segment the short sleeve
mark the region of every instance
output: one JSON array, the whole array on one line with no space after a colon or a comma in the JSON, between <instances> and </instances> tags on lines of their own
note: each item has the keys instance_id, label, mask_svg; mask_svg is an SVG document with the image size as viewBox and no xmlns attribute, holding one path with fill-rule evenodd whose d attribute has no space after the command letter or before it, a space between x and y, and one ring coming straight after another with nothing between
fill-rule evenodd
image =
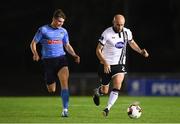
<instances>
[{"instance_id":1,"label":"short sleeve","mask_svg":"<svg viewBox=\"0 0 180 124\"><path fill-rule=\"evenodd\" d=\"M62 40L63 42L63 44L67 44L69 41L69 36L67 31L65 29L64 34L64 36Z\"/></svg>"},{"instance_id":2,"label":"short sleeve","mask_svg":"<svg viewBox=\"0 0 180 124\"><path fill-rule=\"evenodd\" d=\"M132 33L129 29L127 30L128 42L131 42L133 38Z\"/></svg>"},{"instance_id":3,"label":"short sleeve","mask_svg":"<svg viewBox=\"0 0 180 124\"><path fill-rule=\"evenodd\" d=\"M99 37L99 42L103 45L106 43L107 39L107 32L105 30L101 35L100 39Z\"/></svg>"},{"instance_id":4,"label":"short sleeve","mask_svg":"<svg viewBox=\"0 0 180 124\"><path fill-rule=\"evenodd\" d=\"M39 28L34 37L33 39L37 44L40 40L41 41L43 33L42 35L42 31L41 28Z\"/></svg>"}]
</instances>

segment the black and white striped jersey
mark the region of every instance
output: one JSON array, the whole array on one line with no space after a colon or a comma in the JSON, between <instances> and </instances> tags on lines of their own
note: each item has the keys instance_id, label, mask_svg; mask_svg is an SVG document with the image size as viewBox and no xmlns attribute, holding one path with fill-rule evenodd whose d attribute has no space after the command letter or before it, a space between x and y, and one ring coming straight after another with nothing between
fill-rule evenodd
<instances>
[{"instance_id":1,"label":"black and white striped jersey","mask_svg":"<svg viewBox=\"0 0 180 124\"><path fill-rule=\"evenodd\" d=\"M103 33L102 33L100 38L99 41L104 47L103 46L102 52L104 56L105 59L109 65L125 64L126 62L126 48L127 42L131 42L132 40L132 32L128 29L124 27L122 32L115 32L113 28L114 27L108 27L110 28L105 29Z\"/></svg>"}]
</instances>

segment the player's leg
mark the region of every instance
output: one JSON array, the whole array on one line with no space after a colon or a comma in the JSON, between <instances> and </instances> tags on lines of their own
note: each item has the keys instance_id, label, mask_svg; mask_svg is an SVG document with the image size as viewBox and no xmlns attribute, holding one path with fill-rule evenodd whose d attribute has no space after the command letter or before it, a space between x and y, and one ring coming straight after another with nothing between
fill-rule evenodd
<instances>
[{"instance_id":1,"label":"player's leg","mask_svg":"<svg viewBox=\"0 0 180 124\"><path fill-rule=\"evenodd\" d=\"M116 101L118 97L120 89L121 89L121 87L124 77L124 73L118 73L117 75L113 77L112 82L113 80L113 88L110 94L107 108L110 110L110 109Z\"/></svg>"},{"instance_id":2,"label":"player's leg","mask_svg":"<svg viewBox=\"0 0 180 124\"><path fill-rule=\"evenodd\" d=\"M119 73L117 74L112 77L113 87L112 91L110 93L108 102L107 106L103 111L104 116L108 116L109 111L114 104L118 98L119 92L121 88L122 83L124 78L124 73Z\"/></svg>"},{"instance_id":3,"label":"player's leg","mask_svg":"<svg viewBox=\"0 0 180 124\"><path fill-rule=\"evenodd\" d=\"M54 67L53 59L44 59L42 62L42 66L43 68L42 69L44 77L44 79L46 83L47 89L49 93L55 93L56 89L56 84L55 80L56 78L55 71L53 65Z\"/></svg>"},{"instance_id":4,"label":"player's leg","mask_svg":"<svg viewBox=\"0 0 180 124\"><path fill-rule=\"evenodd\" d=\"M94 89L94 91L93 100L96 106L99 106L100 104L100 98L98 98L102 95L107 94L109 89L109 85L102 85L99 87Z\"/></svg>"},{"instance_id":5,"label":"player's leg","mask_svg":"<svg viewBox=\"0 0 180 124\"><path fill-rule=\"evenodd\" d=\"M100 64L98 69L99 83L102 85L99 87L94 89L94 91L93 100L96 106L99 106L100 102L100 98L99 97L104 94L107 94L109 90L109 83L111 79L111 78L110 74L108 74L104 73L104 65Z\"/></svg>"},{"instance_id":6,"label":"player's leg","mask_svg":"<svg viewBox=\"0 0 180 124\"><path fill-rule=\"evenodd\" d=\"M60 81L61 89L61 95L63 107L62 117L68 117L68 112L69 100L69 96L68 83L69 75L69 71L67 66L65 66L61 68L58 73L58 77Z\"/></svg>"},{"instance_id":7,"label":"player's leg","mask_svg":"<svg viewBox=\"0 0 180 124\"><path fill-rule=\"evenodd\" d=\"M108 94L109 88L109 84L107 85L102 85L99 90L100 93L103 94Z\"/></svg>"}]
</instances>

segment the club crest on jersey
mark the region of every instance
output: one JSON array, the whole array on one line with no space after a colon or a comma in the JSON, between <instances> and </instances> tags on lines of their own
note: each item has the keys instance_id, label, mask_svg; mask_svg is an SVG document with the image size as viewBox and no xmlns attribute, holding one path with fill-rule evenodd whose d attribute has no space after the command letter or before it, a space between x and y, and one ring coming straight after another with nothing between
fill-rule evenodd
<instances>
[{"instance_id":1,"label":"club crest on jersey","mask_svg":"<svg viewBox=\"0 0 180 124\"><path fill-rule=\"evenodd\" d=\"M124 42L117 42L115 45L116 48L120 49L124 47Z\"/></svg>"}]
</instances>

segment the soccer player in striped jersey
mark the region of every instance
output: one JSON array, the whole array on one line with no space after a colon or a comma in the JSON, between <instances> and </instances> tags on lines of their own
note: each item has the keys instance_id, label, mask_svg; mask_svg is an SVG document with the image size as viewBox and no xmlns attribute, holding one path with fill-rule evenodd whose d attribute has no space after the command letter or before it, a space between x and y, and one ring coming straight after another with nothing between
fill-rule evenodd
<instances>
[{"instance_id":1,"label":"soccer player in striped jersey","mask_svg":"<svg viewBox=\"0 0 180 124\"><path fill-rule=\"evenodd\" d=\"M124 27L125 21L125 19L123 15L118 14L114 16L113 21L113 26L106 29L105 29L100 38L96 50L96 54L100 62L99 68L98 71L98 75L100 80L101 86L95 89L94 90L94 94L93 99L94 103L98 106L100 103L100 99L99 97L104 94L108 94L109 90L109 84L111 80L113 84L113 88L110 93L109 98L107 105L103 111L103 114L105 117L108 116L109 111L116 101L118 97L121 86L124 79L124 76L126 72L126 48L127 44L129 44L131 48L137 52L145 57L148 57L149 55L146 49L141 49L133 39L132 33L129 29Z\"/></svg>"},{"instance_id":2,"label":"soccer player in striped jersey","mask_svg":"<svg viewBox=\"0 0 180 124\"><path fill-rule=\"evenodd\" d=\"M66 17L62 10L58 9L54 12L51 24L48 24L43 26L39 28L34 37L31 43L30 47L33 54L33 60L35 61L39 61L40 59L39 53L37 51L37 43L40 43L42 47L41 52L41 56L43 67L44 73L44 77L47 87L48 92L52 93L56 91L56 81L59 80L61 87L61 92L60 94L62 99L63 109L61 116L64 117L68 117L69 96L68 83L69 74L68 63L64 49L65 48L68 53L73 56L74 60L78 63L80 62L80 58L75 52L72 46L70 45L69 40L68 33L66 29L62 27L66 18Z\"/></svg>"}]
</instances>

